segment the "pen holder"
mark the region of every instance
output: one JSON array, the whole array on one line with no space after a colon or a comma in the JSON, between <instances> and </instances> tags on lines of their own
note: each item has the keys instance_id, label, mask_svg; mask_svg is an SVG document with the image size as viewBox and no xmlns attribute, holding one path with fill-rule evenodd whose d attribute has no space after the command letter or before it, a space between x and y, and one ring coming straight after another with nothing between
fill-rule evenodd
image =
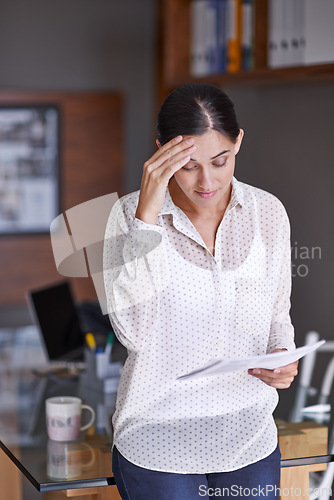
<instances>
[{"instance_id":1,"label":"pen holder","mask_svg":"<svg viewBox=\"0 0 334 500\"><path fill-rule=\"evenodd\" d=\"M80 379L82 385L89 387L102 392L109 393L117 391L118 384L122 369L122 363L118 362L110 362L110 353L99 352L95 352L95 350L85 349L84 353L86 365L86 370L81 374Z\"/></svg>"}]
</instances>

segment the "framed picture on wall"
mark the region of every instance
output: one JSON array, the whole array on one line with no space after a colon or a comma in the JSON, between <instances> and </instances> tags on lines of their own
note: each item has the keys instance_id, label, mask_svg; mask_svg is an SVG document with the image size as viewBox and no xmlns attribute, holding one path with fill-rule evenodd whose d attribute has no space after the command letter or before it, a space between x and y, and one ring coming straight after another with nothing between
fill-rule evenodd
<instances>
[{"instance_id":1,"label":"framed picture on wall","mask_svg":"<svg viewBox=\"0 0 334 500\"><path fill-rule=\"evenodd\" d=\"M56 106L40 105L34 106L25 105L21 106L0 106L0 234L38 233L49 232L50 222L60 213L59 197L59 110Z\"/></svg>"}]
</instances>

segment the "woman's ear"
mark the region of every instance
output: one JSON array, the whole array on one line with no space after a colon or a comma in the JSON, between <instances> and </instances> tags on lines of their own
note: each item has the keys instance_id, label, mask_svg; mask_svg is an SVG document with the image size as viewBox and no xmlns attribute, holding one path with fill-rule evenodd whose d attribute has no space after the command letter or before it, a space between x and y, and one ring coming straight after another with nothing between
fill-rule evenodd
<instances>
[{"instance_id":1,"label":"woman's ear","mask_svg":"<svg viewBox=\"0 0 334 500\"><path fill-rule=\"evenodd\" d=\"M156 144L159 149L161 146L161 145L158 139L156 139Z\"/></svg>"},{"instance_id":2,"label":"woman's ear","mask_svg":"<svg viewBox=\"0 0 334 500\"><path fill-rule=\"evenodd\" d=\"M239 152L244 135L244 130L242 129L240 129L238 137L236 142L234 146L234 151L235 155Z\"/></svg>"}]
</instances>

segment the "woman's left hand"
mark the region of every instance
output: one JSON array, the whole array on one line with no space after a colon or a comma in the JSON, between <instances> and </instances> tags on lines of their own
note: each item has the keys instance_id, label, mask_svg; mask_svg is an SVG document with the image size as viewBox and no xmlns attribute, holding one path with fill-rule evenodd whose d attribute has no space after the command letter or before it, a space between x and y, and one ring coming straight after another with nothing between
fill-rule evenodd
<instances>
[{"instance_id":1,"label":"woman's left hand","mask_svg":"<svg viewBox=\"0 0 334 500\"><path fill-rule=\"evenodd\" d=\"M298 372L298 361L278 368L273 370L258 368L248 370L248 373L261 380L268 385L277 389L284 389L290 387L290 386ZM284 351L284 349L276 349L272 352L279 352Z\"/></svg>"}]
</instances>

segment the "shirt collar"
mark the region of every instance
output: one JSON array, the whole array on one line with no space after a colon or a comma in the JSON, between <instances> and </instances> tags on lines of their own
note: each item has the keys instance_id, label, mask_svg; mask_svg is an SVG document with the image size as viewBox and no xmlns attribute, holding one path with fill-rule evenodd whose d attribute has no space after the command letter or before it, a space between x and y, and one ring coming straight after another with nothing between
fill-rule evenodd
<instances>
[{"instance_id":1,"label":"shirt collar","mask_svg":"<svg viewBox=\"0 0 334 500\"><path fill-rule=\"evenodd\" d=\"M240 182L234 177L233 177L231 182L232 186L231 201L230 199L229 208L234 208L238 203L241 207L244 203L244 195L242 187ZM160 216L161 215L171 214L175 216L180 215L180 211L182 212L180 208L175 205L172 199L168 189L167 189L165 198L163 206L160 212Z\"/></svg>"},{"instance_id":2,"label":"shirt collar","mask_svg":"<svg viewBox=\"0 0 334 500\"><path fill-rule=\"evenodd\" d=\"M241 184L234 176L232 179L232 190L230 204L229 204L231 209L232 208L239 204L242 207L244 204L244 192Z\"/></svg>"}]
</instances>

